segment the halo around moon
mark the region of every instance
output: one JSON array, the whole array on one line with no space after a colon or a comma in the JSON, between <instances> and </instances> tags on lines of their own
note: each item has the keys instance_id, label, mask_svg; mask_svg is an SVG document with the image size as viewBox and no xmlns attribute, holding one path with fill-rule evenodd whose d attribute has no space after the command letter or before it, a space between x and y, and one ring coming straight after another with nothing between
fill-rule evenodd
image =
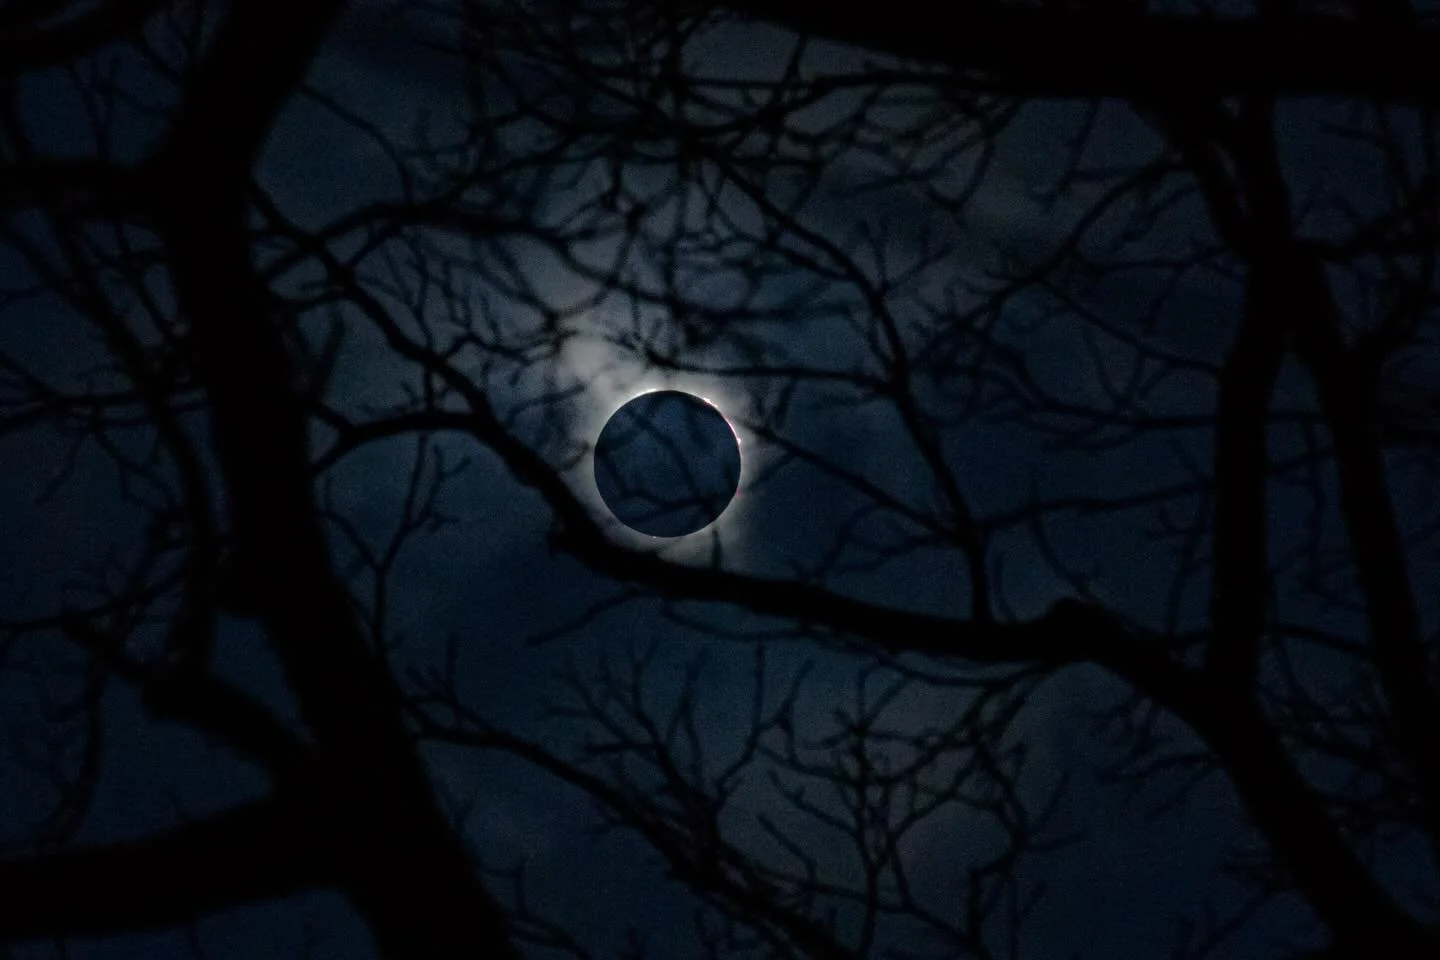
<instances>
[{"instance_id":1,"label":"halo around moon","mask_svg":"<svg viewBox=\"0 0 1440 960\"><path fill-rule=\"evenodd\" d=\"M595 445L594 479L601 498L614 517L628 527L648 536L674 538L698 532L716 521L736 495L741 475L741 454L736 434L722 413L701 397L678 390L658 390L636 397L615 410L601 431Z\"/></svg>"}]
</instances>

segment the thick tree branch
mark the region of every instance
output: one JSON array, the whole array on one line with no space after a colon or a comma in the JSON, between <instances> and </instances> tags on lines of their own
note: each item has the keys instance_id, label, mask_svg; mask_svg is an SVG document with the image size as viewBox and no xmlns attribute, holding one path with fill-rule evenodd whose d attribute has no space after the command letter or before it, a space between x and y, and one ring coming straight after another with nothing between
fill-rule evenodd
<instances>
[{"instance_id":1,"label":"thick tree branch","mask_svg":"<svg viewBox=\"0 0 1440 960\"><path fill-rule=\"evenodd\" d=\"M1267 440L1270 404L1286 341L1287 293L1280 274L1267 265L1254 267L1247 282L1245 309L1236 341L1222 375L1217 412L1215 481L1214 558L1211 616L1214 634L1207 652L1207 666L1219 682L1247 697L1252 694L1269 597L1269 553L1266 496L1270 473Z\"/></svg>"},{"instance_id":2,"label":"thick tree branch","mask_svg":"<svg viewBox=\"0 0 1440 960\"><path fill-rule=\"evenodd\" d=\"M1310 309L1297 336L1297 351L1315 379L1321 407L1334 441L1341 510L1353 550L1356 574L1364 599L1374 663L1396 724L1400 745L1416 773L1433 860L1440 864L1440 715L1431 663L1424 642L1404 544L1386 476L1376 416L1378 358L1359 357L1343 343L1330 289L1319 261L1311 258L1298 270L1291 285Z\"/></svg>"},{"instance_id":3,"label":"thick tree branch","mask_svg":"<svg viewBox=\"0 0 1440 960\"><path fill-rule=\"evenodd\" d=\"M318 844L314 825L297 804L274 797L140 840L23 860L0 862L0 939L9 940L58 936L99 936L175 925L234 905L282 897L335 882L336 875Z\"/></svg>"},{"instance_id":4,"label":"thick tree branch","mask_svg":"<svg viewBox=\"0 0 1440 960\"><path fill-rule=\"evenodd\" d=\"M1312 905L1339 945L1358 957L1372 954L1376 943L1386 943L1388 956L1416 960L1434 956L1437 944L1415 920L1400 909L1338 833L1314 790L1302 778L1262 710L1251 701L1229 697L1217 688L1200 701L1161 704L1169 708L1213 748L1256 825L1288 871L1294 884Z\"/></svg>"},{"instance_id":5,"label":"thick tree branch","mask_svg":"<svg viewBox=\"0 0 1440 960\"><path fill-rule=\"evenodd\" d=\"M1267 443L1271 399L1281 363L1297 329L1323 315L1323 291L1296 286L1308 259L1294 236L1289 191L1278 166L1270 101L1262 97L1247 100L1233 123L1225 118L1203 137L1192 123L1178 125L1180 150L1190 159L1207 197L1216 230L1249 267L1244 314L1221 380L1216 441L1216 495L1211 619L1213 635L1207 648L1206 673L1212 695L1202 704L1171 707L1216 750L1261 831L1287 865L1295 881L1344 947L1360 953L1380 938L1391 937L1400 956L1423 956L1433 949L1420 926L1404 914L1360 862L1294 764L1253 694L1261 641L1266 627L1270 585L1267 485L1271 473ZM1216 165L1194 158L1217 156L1222 140L1237 168L1234 183L1222 183Z\"/></svg>"},{"instance_id":6,"label":"thick tree branch","mask_svg":"<svg viewBox=\"0 0 1440 960\"><path fill-rule=\"evenodd\" d=\"M501 911L480 884L463 844L447 823L403 724L394 681L360 632L342 584L335 577L314 503L305 414L289 358L266 292L254 273L244 219L252 167L284 102L298 84L342 4L335 0L300 2L259 1L234 5L154 167L170 190L161 213L179 302L192 320L195 364L212 403L215 444L230 501L232 527L252 578L256 607L319 749L315 780L328 814L325 826L343 887L370 924L382 952L390 957L514 956Z\"/></svg>"},{"instance_id":7,"label":"thick tree branch","mask_svg":"<svg viewBox=\"0 0 1440 960\"><path fill-rule=\"evenodd\" d=\"M137 171L105 161L29 155L20 163L9 162L0 167L0 210L9 211L30 208L45 208L55 213L83 217L142 217L145 212L144 201L149 188L142 175Z\"/></svg>"},{"instance_id":8,"label":"thick tree branch","mask_svg":"<svg viewBox=\"0 0 1440 960\"><path fill-rule=\"evenodd\" d=\"M1135 100L1174 95L1206 97L1251 94L1282 96L1340 96L1400 101L1430 101L1440 94L1440 29L1369 17L1362 21L1335 16L1301 16L1273 19L1207 18L970 1L966 10L909 0L879 8L863 5L840 6L815 0L729 0L728 8L816 37L824 37L907 58L950 65L974 84L1016 96L1073 98L1116 97Z\"/></svg>"},{"instance_id":9,"label":"thick tree branch","mask_svg":"<svg viewBox=\"0 0 1440 960\"><path fill-rule=\"evenodd\" d=\"M278 786L304 780L314 760L304 742L258 699L194 665L159 673L131 659L84 615L70 614L60 617L55 625L142 694L146 705L158 719L182 723L210 735L268 773Z\"/></svg>"},{"instance_id":10,"label":"thick tree branch","mask_svg":"<svg viewBox=\"0 0 1440 960\"><path fill-rule=\"evenodd\" d=\"M104 45L125 40L166 4L167 0L108 0L97 5L95 9L62 24L46 27L33 22L24 22L0 12L0 76L12 77L25 72L61 65L87 54Z\"/></svg>"}]
</instances>

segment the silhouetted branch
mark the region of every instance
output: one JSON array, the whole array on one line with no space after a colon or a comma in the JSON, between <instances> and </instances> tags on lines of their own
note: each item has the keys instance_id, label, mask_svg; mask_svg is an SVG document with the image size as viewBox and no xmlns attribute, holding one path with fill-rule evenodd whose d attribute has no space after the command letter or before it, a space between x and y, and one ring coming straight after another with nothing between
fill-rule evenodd
<instances>
[{"instance_id":1,"label":"silhouetted branch","mask_svg":"<svg viewBox=\"0 0 1440 960\"><path fill-rule=\"evenodd\" d=\"M291 799L272 798L138 840L20 860L0 860L0 885L8 892L0 903L0 935L10 940L63 936L94 936L172 926L236 904L283 897L337 882L338 877L315 820Z\"/></svg>"},{"instance_id":2,"label":"silhouetted branch","mask_svg":"<svg viewBox=\"0 0 1440 960\"><path fill-rule=\"evenodd\" d=\"M979 1L945 16L917 0L887 8L883 17L863 6L842 12L812 0L760 4L741 0L727 6L746 15L776 22L805 35L826 37L908 58L942 64L957 71L959 80L1015 97L1116 97L1143 101L1152 96L1334 96L1381 100L1426 101L1435 85L1440 33L1436 26L1318 15L1297 15L1283 18L1233 17L1101 9L1098 5L1058 6Z\"/></svg>"}]
</instances>

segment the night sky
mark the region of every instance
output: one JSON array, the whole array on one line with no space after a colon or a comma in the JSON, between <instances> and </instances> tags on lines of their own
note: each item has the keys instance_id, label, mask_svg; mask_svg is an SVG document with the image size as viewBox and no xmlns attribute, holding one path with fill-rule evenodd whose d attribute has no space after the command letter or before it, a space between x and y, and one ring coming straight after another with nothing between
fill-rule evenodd
<instances>
[{"instance_id":1,"label":"night sky","mask_svg":"<svg viewBox=\"0 0 1440 960\"><path fill-rule=\"evenodd\" d=\"M1164 142L1143 114L1116 102L1008 101L916 82L871 107L849 148L757 174L667 141L659 88L619 98L625 80L576 79L553 49L526 61L515 36L472 72L442 49L465 36L442 13L397 15L369 0L345 13L271 132L255 174L266 203L302 232L400 201L411 185L471 181L456 204L489 226L445 224L380 241L360 229L332 240L405 335L428 329L495 405L500 420L553 467L616 541L674 563L819 584L874 604L964 619L977 609L964 547L913 521L956 515L949 477L986 531L985 568L996 618L1033 619L1063 596L1100 604L1137 629L1178 638L1206 628L1211 545L1185 528L1210 516L1217 376L1245 303L1242 272L1226 254L1179 274L1142 266L1106 274L1077 261L1010 293L1011 278L1047 258L1124 165L1155 160ZM380 439L337 458L316 485L334 561L366 615L379 601L372 561L419 502L436 517L386 563L384 602L389 664L403 687L418 691L442 666L478 716L565 758L608 735L577 706L621 711L629 672L643 663L645 700L657 718L684 701L710 773L744 748L754 701L771 710L799 682L789 734L814 745L807 758L841 764L843 712L878 703L878 727L964 738L974 666L921 656L887 662L829 630L801 637L791 622L727 604L664 597L595 571L563 549L550 505L494 452L458 430ZM1096 716L1124 701L1125 684L1084 663L1029 681L1005 738L1018 803L1037 810L1061 790L1040 838L1071 842L1012 867L1023 891L1046 893L1024 928L1023 957L1169 957L1189 924L1243 907L1250 893L1223 865L1261 847L1225 776L1181 767L1120 784L1107 774L1136 739ZM501 874L523 862L529 901L601 957L623 957L631 926L645 932L652 957L698 957L694 898L634 831L603 828L599 805L576 786L503 750L428 743L421 750L437 791L502 899L512 893ZM152 437L120 429L118 455L45 419L0 433L0 620L26 621L82 596L72 585L142 540L143 528L111 457L147 455ZM661 388L696 393L725 414L740 442L739 493L714 523L693 536L658 540L608 526L591 448L608 418L627 400ZM264 777L201 734L152 718L134 691L117 679L106 686L97 791L72 842L102 845L210 814L264 793ZM205 917L194 928L16 945L13 956L96 958L378 957L362 920L338 892L316 892ZM317 260L289 266L285 232L257 213L275 233L253 251L254 266L293 313L296 338L319 353L332 329L340 346L323 392L328 413L361 421L422 402L436 386L352 303L328 302ZM1293 625L1360 638L1366 631L1345 554L1332 477L1294 468L1271 483L1272 616ZM1359 112L1322 98L1281 103L1273 120L1284 173L1310 236L1345 237L1344 207L1365 218L1387 208L1386 163L1424 163L1420 147L1399 160L1329 131ZM12 842L55 803L54 787L20 757L47 729L45 696L83 683L83 657L50 634L13 644L0 677L0 822ZM14 245L0 242L0 355L58 384L106 389L105 343L54 294L23 295L37 277ZM795 62L807 77L851 78L884 57L819 39L797 53L793 34L769 24L733 20L710 28L686 50L687 70L708 77L767 77ZM841 881L857 881L857 863L841 834L795 812L784 792L805 778L762 756L740 782L722 821L731 844L774 857L769 822ZM896 851L930 909L955 910L964 900L968 869L1001 849L996 818L953 804L919 825ZM1203 200L1177 176L1153 186L1154 215L1120 206L1087 234L1087 256L1141 262L1215 245ZM213 669L300 729L297 711L259 623L234 611L218 621ZM95 147L73 80L52 71L21 78L21 125L42 155L85 156ZM1212 956L1282 957L1326 942L1314 915L1292 891L1279 895ZM1417 831L1374 841L1376 860L1396 900L1432 919L1438 885ZM1278 377L1268 452L1276 463L1309 450L1317 407L1310 379L1290 360ZM1391 450L1391 492L1405 529L1423 529L1437 506L1425 442ZM1387 380L1383 417L1425 428L1436 357L1424 337ZM1347 703L1354 664L1316 644L1260 670L1277 687L1288 668ZM463 144L477 89L497 116L529 99L548 119L520 118L484 149ZM955 956L904 922L885 920L867 956ZM865 97L836 80L838 92L788 118L795 131L829 131ZM762 130L715 140L740 157L800 156L808 139ZM162 125L121 104L113 138L120 158L142 156ZM1355 318L1389 295L1336 269L1336 295ZM159 104L174 94L120 51L121 87ZM858 248L853 262L900 328L894 343L835 251ZM1435 582L1435 544L1418 535L1406 559L1414 584ZM996 125L984 151L967 145L980 124L925 117L964 105ZM896 349L908 358L906 401L875 389ZM586 268L612 264L645 297L598 289ZM1150 732L1184 753L1197 745L1184 726L1163 716ZM1046 197L1082 135L1081 166L1097 171ZM556 129L585 116L606 121L551 155ZM329 456L338 432L320 416L309 430L316 460ZM559 44L559 21L540 11L523 28ZM13 215L9 236L45 235L32 210ZM1440 611L1423 585L1416 592L1427 638ZM528 222L568 237L568 264ZM160 267L151 270L160 313L174 311ZM692 103L695 124L723 124L718 107ZM926 775L942 778L966 754L959 745ZM1093 503L1135 496L1136 508L1102 512ZM793 231L770 235L766 223L792 210ZM1035 501L1056 503L1041 521L1025 514ZM764 691L756 695L756 650L764 651ZM208 431L195 388L194 434ZM903 765L907 745L875 746ZM584 769L614 773L601 752ZM654 209L626 221L638 197ZM632 772L640 796L659 788Z\"/></svg>"}]
</instances>

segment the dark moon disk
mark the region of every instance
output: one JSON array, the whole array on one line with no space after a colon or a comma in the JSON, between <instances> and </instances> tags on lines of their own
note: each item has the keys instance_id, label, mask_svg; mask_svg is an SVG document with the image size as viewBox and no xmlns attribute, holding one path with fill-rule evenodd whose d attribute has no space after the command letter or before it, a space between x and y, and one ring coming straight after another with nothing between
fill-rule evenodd
<instances>
[{"instance_id":1,"label":"dark moon disk","mask_svg":"<svg viewBox=\"0 0 1440 960\"><path fill-rule=\"evenodd\" d=\"M685 392L667 390L643 394L620 407L605 425L596 442L594 476L600 496L616 518L635 531L658 537L678 537L697 532L715 521L731 502L739 485L741 462L738 440L724 416L708 402Z\"/></svg>"}]
</instances>

